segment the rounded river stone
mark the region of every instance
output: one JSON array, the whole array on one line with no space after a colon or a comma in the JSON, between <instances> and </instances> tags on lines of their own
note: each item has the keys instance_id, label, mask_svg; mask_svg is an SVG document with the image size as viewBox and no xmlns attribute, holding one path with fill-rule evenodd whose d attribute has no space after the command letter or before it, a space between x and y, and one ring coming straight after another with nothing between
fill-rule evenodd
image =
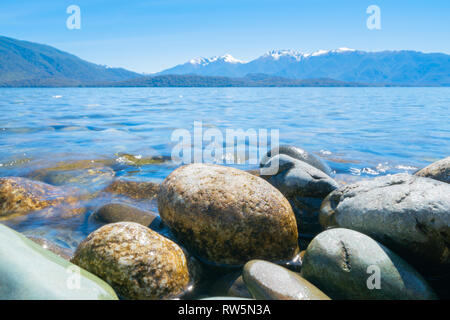
<instances>
[{"instance_id":1,"label":"rounded river stone","mask_svg":"<svg viewBox=\"0 0 450 320\"><path fill-rule=\"evenodd\" d=\"M0 224L0 300L76 300L117 299L115 292L108 284L92 274L74 265L42 247L24 236L5 226Z\"/></svg>"},{"instance_id":2,"label":"rounded river stone","mask_svg":"<svg viewBox=\"0 0 450 320\"><path fill-rule=\"evenodd\" d=\"M158 197L158 207L161 218L171 229L177 237L188 249L196 254L201 260L218 265L242 265L248 261L256 258L274 261L292 260L298 250L297 240L298 236L296 221L291 207L285 197L265 180L240 170L223 166L203 164L191 164L179 168L172 172L162 183Z\"/></svg>"},{"instance_id":3,"label":"rounded river stone","mask_svg":"<svg viewBox=\"0 0 450 320\"><path fill-rule=\"evenodd\" d=\"M308 281L303 278L298 274L275 264L266 261L258 260L251 260L244 266L243 275L244 282L255 299L272 300L330 300L330 298Z\"/></svg>"},{"instance_id":4,"label":"rounded river stone","mask_svg":"<svg viewBox=\"0 0 450 320\"><path fill-rule=\"evenodd\" d=\"M95 212L94 212L90 218L101 223L111 223L128 221L129 222L135 222L145 226L149 226L157 217L157 215L149 211L145 211L140 209L133 206L123 204L119 203L111 203L105 205L101 207Z\"/></svg>"},{"instance_id":5,"label":"rounded river stone","mask_svg":"<svg viewBox=\"0 0 450 320\"><path fill-rule=\"evenodd\" d=\"M190 278L187 259L183 251L178 245L146 227L136 223L128 222L121 222L113 224L108 224L93 232L79 245L72 260L75 264L95 274L110 284L123 299L169 299L184 293L190 283Z\"/></svg>"},{"instance_id":6,"label":"rounded river stone","mask_svg":"<svg viewBox=\"0 0 450 320\"><path fill-rule=\"evenodd\" d=\"M268 178L267 181L280 191L289 201L296 217L299 233L302 237L311 238L323 230L319 222L319 212L322 201L331 192L338 188L337 182L321 171L305 162L298 160L286 155L282 154L273 157L265 164L270 167L274 161L278 163L279 168L278 173Z\"/></svg>"},{"instance_id":7,"label":"rounded river stone","mask_svg":"<svg viewBox=\"0 0 450 320\"><path fill-rule=\"evenodd\" d=\"M331 193L323 202L320 215L320 222L325 228L338 227L352 229L366 234L390 248L423 272L429 274L447 270L450 266L450 185L436 180L403 174L398 174L360 182L345 186Z\"/></svg>"},{"instance_id":8,"label":"rounded river stone","mask_svg":"<svg viewBox=\"0 0 450 320\"><path fill-rule=\"evenodd\" d=\"M332 174L332 170L330 168L325 162L315 155L310 153L305 150L295 146L287 145L281 145L278 149L278 153L275 148L269 151L262 159L260 163L260 167L264 167L271 158L277 155L282 154L286 155L298 160L305 162L314 167L320 170L326 174L330 176Z\"/></svg>"},{"instance_id":9,"label":"rounded river stone","mask_svg":"<svg viewBox=\"0 0 450 320\"><path fill-rule=\"evenodd\" d=\"M322 232L311 241L304 256L301 275L326 293L334 299L437 299L436 295L421 275L401 258L384 246L364 234L348 229L337 228Z\"/></svg>"}]
</instances>

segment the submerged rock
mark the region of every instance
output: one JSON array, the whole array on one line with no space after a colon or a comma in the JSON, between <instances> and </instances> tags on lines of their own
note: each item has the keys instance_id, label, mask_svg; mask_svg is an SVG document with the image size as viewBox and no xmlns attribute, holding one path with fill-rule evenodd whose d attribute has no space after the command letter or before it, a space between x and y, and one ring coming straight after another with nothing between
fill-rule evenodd
<instances>
[{"instance_id":1,"label":"submerged rock","mask_svg":"<svg viewBox=\"0 0 450 320\"><path fill-rule=\"evenodd\" d=\"M281 193L267 182L262 179L240 170L224 166L201 164L191 164L179 168L172 172L162 183L158 197L158 205L161 218L171 229L177 238L190 250L196 253L202 260L219 265L242 265L249 260L258 258L275 261L292 259L298 251L297 238L297 228L294 214L288 202Z\"/></svg>"},{"instance_id":2,"label":"submerged rock","mask_svg":"<svg viewBox=\"0 0 450 320\"><path fill-rule=\"evenodd\" d=\"M111 203L105 205L101 207L91 215L90 219L100 223L107 223L124 222L126 221L131 222L135 222L145 226L149 226L158 216L154 213L149 211L145 211L140 209L133 206L128 205L119 203Z\"/></svg>"},{"instance_id":3,"label":"submerged rock","mask_svg":"<svg viewBox=\"0 0 450 320\"><path fill-rule=\"evenodd\" d=\"M330 298L313 285L298 274L275 264L266 261L258 260L251 260L244 266L243 275L243 279L249 290L255 299L272 300L330 300Z\"/></svg>"},{"instance_id":4,"label":"submerged rock","mask_svg":"<svg viewBox=\"0 0 450 320\"><path fill-rule=\"evenodd\" d=\"M46 239L37 237L30 236L27 238L38 244L43 248L52 252L62 258L69 261L72 257L73 253L70 249L61 247L53 242Z\"/></svg>"},{"instance_id":5,"label":"submerged rock","mask_svg":"<svg viewBox=\"0 0 450 320\"><path fill-rule=\"evenodd\" d=\"M140 182L120 180L116 180L110 184L104 191L111 193L126 196L138 200L150 200L156 198L159 188L159 184L151 182Z\"/></svg>"},{"instance_id":6,"label":"submerged rock","mask_svg":"<svg viewBox=\"0 0 450 320\"><path fill-rule=\"evenodd\" d=\"M0 300L16 299L21 300L58 300L70 299L74 300L107 299L117 299L116 295L110 286L92 274L72 264L9 228L0 224Z\"/></svg>"},{"instance_id":7,"label":"submerged rock","mask_svg":"<svg viewBox=\"0 0 450 320\"><path fill-rule=\"evenodd\" d=\"M119 153L115 155L119 158L115 160L120 163L124 163L129 165L140 166L145 165L160 164L171 161L171 157L167 156L160 156L146 157L138 156L126 153Z\"/></svg>"},{"instance_id":8,"label":"submerged rock","mask_svg":"<svg viewBox=\"0 0 450 320\"><path fill-rule=\"evenodd\" d=\"M40 210L50 206L55 206L65 202L67 203L76 202L75 198L71 197L68 192L60 188L56 187L40 182L18 177L6 177L4 178L0 178L0 218L15 215L22 215L33 211Z\"/></svg>"},{"instance_id":9,"label":"submerged rock","mask_svg":"<svg viewBox=\"0 0 450 320\"><path fill-rule=\"evenodd\" d=\"M323 202L320 215L320 222L325 228L338 227L352 229L366 234L390 248L421 270L430 273L448 270L450 263L450 253L449 249L450 237L450 185L433 179L411 176L404 173L391 176L386 176L345 186L331 193Z\"/></svg>"},{"instance_id":10,"label":"submerged rock","mask_svg":"<svg viewBox=\"0 0 450 320\"><path fill-rule=\"evenodd\" d=\"M301 275L306 279L321 289L331 297L335 299L423 299L437 299L436 295L419 273L389 249L365 235L353 230L337 228L322 232L311 241L304 256Z\"/></svg>"},{"instance_id":11,"label":"submerged rock","mask_svg":"<svg viewBox=\"0 0 450 320\"><path fill-rule=\"evenodd\" d=\"M120 222L106 225L90 234L79 246L76 251L72 262L102 278L112 286L120 296L126 299L167 299L175 297L185 292L190 284L190 277L187 259L183 251L178 245L155 232L139 224L130 222Z\"/></svg>"},{"instance_id":12,"label":"submerged rock","mask_svg":"<svg viewBox=\"0 0 450 320\"><path fill-rule=\"evenodd\" d=\"M278 173L272 176L268 177L267 181L283 193L283 194L289 201L295 214L300 235L311 238L323 230L319 222L319 209L324 198L330 193L338 188L338 184L330 177L319 170L303 161L297 160L289 156L283 154L272 157L265 165L271 167L273 162L278 163L279 168Z\"/></svg>"},{"instance_id":13,"label":"submerged rock","mask_svg":"<svg viewBox=\"0 0 450 320\"><path fill-rule=\"evenodd\" d=\"M420 170L415 173L416 176L426 177L441 181L443 182L450 183L450 157L449 157L442 159L433 163L426 167Z\"/></svg>"},{"instance_id":14,"label":"submerged rock","mask_svg":"<svg viewBox=\"0 0 450 320\"><path fill-rule=\"evenodd\" d=\"M83 170L63 171L52 171L48 172L42 177L41 181L54 185L58 186L63 185L70 185L83 186L92 188L93 185L98 185L103 186L110 182L114 178L115 172L111 168L107 167L102 167L98 168L95 168Z\"/></svg>"},{"instance_id":15,"label":"submerged rock","mask_svg":"<svg viewBox=\"0 0 450 320\"><path fill-rule=\"evenodd\" d=\"M315 155L310 153L305 150L298 147L287 145L280 145L278 152L273 149L268 152L262 159L260 165L261 167L265 167L268 162L272 157L283 154L304 162L318 169L324 173L329 176L332 174L332 170L330 168L325 162Z\"/></svg>"}]
</instances>

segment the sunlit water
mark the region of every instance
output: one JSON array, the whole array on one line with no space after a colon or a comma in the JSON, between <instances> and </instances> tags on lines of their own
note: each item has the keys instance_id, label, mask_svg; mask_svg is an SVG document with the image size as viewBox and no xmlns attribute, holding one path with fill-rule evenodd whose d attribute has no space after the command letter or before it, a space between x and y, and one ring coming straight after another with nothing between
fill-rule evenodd
<instances>
[{"instance_id":1,"label":"sunlit water","mask_svg":"<svg viewBox=\"0 0 450 320\"><path fill-rule=\"evenodd\" d=\"M184 128L192 132L194 121L202 121L204 128L218 127L225 135L225 129L279 129L280 143L297 145L321 156L336 173L336 178L358 179L402 172L412 172L434 161L450 155L450 88L101 88L40 88L36 89L0 89L0 176L27 176L36 169L52 166L55 162L77 160L112 159L117 165L111 166L116 178L141 181L161 181L177 166L171 163L135 166L122 161L120 153L132 154L138 157L169 156L176 142L171 140L171 134L176 129ZM44 219L39 214L29 215L27 219L3 222L26 234L45 237L72 249L90 232L98 226L90 225L88 217L98 206L112 200L107 198L86 200L87 213L83 216L71 219ZM68 187L77 187L89 192L99 191L106 182L100 179L94 183L74 183ZM257 166L248 164L237 166L243 169L251 169ZM155 203L138 205L157 210Z\"/></svg>"}]
</instances>

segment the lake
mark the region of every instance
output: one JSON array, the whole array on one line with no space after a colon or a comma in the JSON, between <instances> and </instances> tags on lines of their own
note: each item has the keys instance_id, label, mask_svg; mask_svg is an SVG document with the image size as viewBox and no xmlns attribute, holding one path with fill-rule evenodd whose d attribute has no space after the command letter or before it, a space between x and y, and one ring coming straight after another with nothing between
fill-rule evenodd
<instances>
[{"instance_id":1,"label":"lake","mask_svg":"<svg viewBox=\"0 0 450 320\"><path fill-rule=\"evenodd\" d=\"M113 176L127 180L160 182L177 166L172 163L130 163L127 159L147 159L154 156L170 156L176 142L170 140L175 129L193 130L194 121L201 121L204 128L256 130L263 129L279 130L279 143L299 146L322 157L336 173L336 178L349 181L402 172L412 172L432 162L450 155L450 88L24 88L12 89L0 89L0 176L28 176L37 170L63 162L100 159L113 161ZM44 221L37 216L6 223L27 234L49 238L73 249L94 227L87 226L88 215L98 206L108 199L87 202L87 212L83 219L59 221ZM99 191L108 182L103 179L78 181L69 179L64 184L70 187L77 187L89 192ZM243 169L256 168L253 163L236 166Z\"/></svg>"}]
</instances>

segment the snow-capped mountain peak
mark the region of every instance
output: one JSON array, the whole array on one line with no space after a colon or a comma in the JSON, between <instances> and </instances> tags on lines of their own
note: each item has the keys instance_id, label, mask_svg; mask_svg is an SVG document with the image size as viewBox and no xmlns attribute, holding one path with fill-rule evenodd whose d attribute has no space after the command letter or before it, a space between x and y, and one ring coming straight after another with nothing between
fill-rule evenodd
<instances>
[{"instance_id":1,"label":"snow-capped mountain peak","mask_svg":"<svg viewBox=\"0 0 450 320\"><path fill-rule=\"evenodd\" d=\"M304 56L304 54L298 51L292 50L271 50L266 53L261 57L266 58L271 58L275 60L279 60L280 58L285 57L293 58L298 61L300 61Z\"/></svg>"},{"instance_id":2,"label":"snow-capped mountain peak","mask_svg":"<svg viewBox=\"0 0 450 320\"><path fill-rule=\"evenodd\" d=\"M344 53L357 51L354 49L347 48L345 47L341 47L341 48L330 50L318 50L309 54L305 55L305 57L314 57L328 54L333 53Z\"/></svg>"},{"instance_id":3,"label":"snow-capped mountain peak","mask_svg":"<svg viewBox=\"0 0 450 320\"><path fill-rule=\"evenodd\" d=\"M235 64L238 63L244 63L244 62L235 58L229 54L224 54L226 55L212 57L210 58L199 58L191 59L188 63L195 65L200 65L205 66L212 63L217 62L222 62Z\"/></svg>"}]
</instances>

